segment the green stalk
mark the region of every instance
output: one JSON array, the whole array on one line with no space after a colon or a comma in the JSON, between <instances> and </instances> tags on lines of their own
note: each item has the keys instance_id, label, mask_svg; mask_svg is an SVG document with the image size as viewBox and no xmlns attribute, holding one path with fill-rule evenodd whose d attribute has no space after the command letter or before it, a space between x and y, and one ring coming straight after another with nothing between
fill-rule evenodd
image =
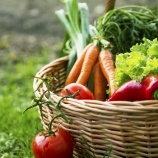
<instances>
[{"instance_id":1,"label":"green stalk","mask_svg":"<svg viewBox=\"0 0 158 158\"><path fill-rule=\"evenodd\" d=\"M77 58L79 57L82 51L87 44L88 39L90 39L90 33L89 16L89 12L88 7L86 3L78 3L78 1L76 0L65 0L66 11L62 10L59 10L55 12L56 15L60 21L62 25L63 25L66 32L69 36L71 42L72 48L72 49L76 50ZM64 47L62 51L64 54ZM74 55L73 55L74 57L76 56ZM70 61L71 59L71 58L69 59ZM72 59L73 61L75 60L73 59ZM69 62L73 63L71 61ZM73 50L72 52L74 52ZM66 48L66 45L65 46Z\"/></svg>"},{"instance_id":2,"label":"green stalk","mask_svg":"<svg viewBox=\"0 0 158 158\"><path fill-rule=\"evenodd\" d=\"M128 5L130 6L125 6L115 9L111 10L103 15L103 16L97 19L95 23L96 28L100 37L107 39L112 45L113 46L112 51L115 55L116 54L130 51L131 46L136 44L142 42L142 38L145 37L151 39L153 39L157 37L158 29L157 30L158 26L157 14L152 11L152 10L145 7L138 6L132 5Z\"/></svg>"},{"instance_id":3,"label":"green stalk","mask_svg":"<svg viewBox=\"0 0 158 158\"><path fill-rule=\"evenodd\" d=\"M88 7L86 3L79 3L79 7L80 15L81 19L80 17L81 23L81 30L83 37L83 43L85 47L86 45L88 41L87 41L90 37L91 33L90 32L90 27L89 23L90 25L89 18L89 11Z\"/></svg>"},{"instance_id":4,"label":"green stalk","mask_svg":"<svg viewBox=\"0 0 158 158\"><path fill-rule=\"evenodd\" d=\"M79 23L79 13L78 15L79 11L77 0L65 0L65 1L67 12L67 13L72 29L73 27L76 32L80 32Z\"/></svg>"},{"instance_id":5,"label":"green stalk","mask_svg":"<svg viewBox=\"0 0 158 158\"><path fill-rule=\"evenodd\" d=\"M63 9L56 11L55 13L58 18L63 26L64 26L64 28L74 42L75 41L77 40L76 33L74 29L74 26L73 28L70 22L69 24L69 20L67 18L65 13Z\"/></svg>"}]
</instances>

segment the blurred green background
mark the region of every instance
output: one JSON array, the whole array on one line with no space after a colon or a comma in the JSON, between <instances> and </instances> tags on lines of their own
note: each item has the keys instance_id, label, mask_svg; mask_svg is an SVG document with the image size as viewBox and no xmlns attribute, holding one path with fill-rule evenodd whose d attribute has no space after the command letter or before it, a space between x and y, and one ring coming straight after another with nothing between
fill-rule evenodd
<instances>
[{"instance_id":1,"label":"blurred green background","mask_svg":"<svg viewBox=\"0 0 158 158\"><path fill-rule=\"evenodd\" d=\"M0 158L33 158L31 150L31 141L33 137L42 127L37 109L32 109L23 114L23 112L27 107L31 105L31 101L34 97L32 88L33 78L38 70L47 63L57 58L64 38L64 31L58 20L54 15L54 11L65 7L61 1L53 0L0 0ZM82 0L78 2L86 2L88 5L90 13L90 20L92 24L96 18L103 14L105 9L105 0ZM115 7L132 4L153 7L157 6L158 0L148 1L150 0L116 0L116 4Z\"/></svg>"}]
</instances>

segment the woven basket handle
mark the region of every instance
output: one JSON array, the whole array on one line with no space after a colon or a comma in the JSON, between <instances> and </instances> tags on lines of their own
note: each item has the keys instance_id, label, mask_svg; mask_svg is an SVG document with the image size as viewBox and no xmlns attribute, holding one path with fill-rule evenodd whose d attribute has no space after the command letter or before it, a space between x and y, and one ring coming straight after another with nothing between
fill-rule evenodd
<instances>
[{"instance_id":1,"label":"woven basket handle","mask_svg":"<svg viewBox=\"0 0 158 158\"><path fill-rule=\"evenodd\" d=\"M105 12L109 12L108 11L113 9L115 5L115 0L106 0L105 5Z\"/></svg>"}]
</instances>

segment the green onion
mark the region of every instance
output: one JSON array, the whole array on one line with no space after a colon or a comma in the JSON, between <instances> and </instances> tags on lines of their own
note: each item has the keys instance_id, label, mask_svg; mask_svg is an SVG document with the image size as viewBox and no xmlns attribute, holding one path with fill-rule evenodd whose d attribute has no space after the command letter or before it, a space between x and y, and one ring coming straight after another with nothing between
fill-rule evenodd
<instances>
[{"instance_id":1,"label":"green onion","mask_svg":"<svg viewBox=\"0 0 158 158\"><path fill-rule=\"evenodd\" d=\"M57 10L55 13L57 17L63 26L66 33L66 34L62 49L59 57L67 55L69 55L69 59L67 69L67 74L68 74L77 58L79 57L82 51L87 44L91 41L91 37L93 33L93 31L89 22L89 9L86 3L78 3L78 1L76 0L67 0L63 1L65 2L66 11L63 9Z\"/></svg>"},{"instance_id":2,"label":"green onion","mask_svg":"<svg viewBox=\"0 0 158 158\"><path fill-rule=\"evenodd\" d=\"M89 16L89 12L88 7L86 3L78 3L78 1L76 0L65 0L66 10L65 12L63 9L62 9L55 12L55 13L62 24L63 25L66 32L69 35L72 46L72 47L74 46L76 50L77 54L77 57L79 57L83 49L87 44L87 42L90 37L90 31Z\"/></svg>"}]
</instances>

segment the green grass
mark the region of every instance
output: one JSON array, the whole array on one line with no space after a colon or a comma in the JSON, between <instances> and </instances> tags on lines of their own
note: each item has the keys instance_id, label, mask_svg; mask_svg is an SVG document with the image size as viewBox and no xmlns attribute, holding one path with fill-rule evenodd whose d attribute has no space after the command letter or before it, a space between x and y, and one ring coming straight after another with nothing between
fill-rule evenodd
<instances>
[{"instance_id":1,"label":"green grass","mask_svg":"<svg viewBox=\"0 0 158 158\"><path fill-rule=\"evenodd\" d=\"M0 58L0 87L1 85L0 92L0 158L33 158L31 147L31 143L32 139L37 132L42 129L42 125L40 121L38 112L37 108L31 109L24 113L23 113L26 108L31 105L31 102L34 96L32 86L33 82L33 78L38 70L44 65L50 61L51 52L54 50L49 50L45 48L39 48L39 50L33 54L25 55L18 56L18 52L15 52L6 45L0 41L1 45L0 46L0 55L6 54Z\"/></svg>"}]
</instances>

